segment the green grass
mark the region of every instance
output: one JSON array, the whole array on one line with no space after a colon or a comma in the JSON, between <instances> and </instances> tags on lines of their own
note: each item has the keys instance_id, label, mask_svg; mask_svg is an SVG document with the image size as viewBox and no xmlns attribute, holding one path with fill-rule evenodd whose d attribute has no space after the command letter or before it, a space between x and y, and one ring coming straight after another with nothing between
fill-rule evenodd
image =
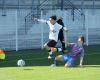
<instances>
[{"instance_id":1,"label":"green grass","mask_svg":"<svg viewBox=\"0 0 100 80\"><path fill-rule=\"evenodd\" d=\"M73 68L65 68L63 67L64 63L60 62L59 61L59 66L57 67L52 67L48 66L53 62L53 60L49 61L47 58L48 55L46 50L21 50L17 52L15 51L7 51L6 54L6 59L4 61L0 61L0 80L100 80L100 50L100 45L92 45L94 46L90 45L92 46L85 46L85 50L84 65L82 68L77 66ZM18 62L16 61L20 59L24 59L26 63L26 66L24 67L17 67L16 63ZM79 63L79 57L76 62L76 65L80 64ZM55 55L57 55L56 53Z\"/></svg>"},{"instance_id":2,"label":"green grass","mask_svg":"<svg viewBox=\"0 0 100 80\"><path fill-rule=\"evenodd\" d=\"M38 66L34 66L36 67L12 67L4 68L0 68L0 80L100 80L100 68L99 68L100 66L96 67L91 66L87 67L79 68L80 67L74 68L69 68L59 67L55 67L41 66L42 67Z\"/></svg>"}]
</instances>

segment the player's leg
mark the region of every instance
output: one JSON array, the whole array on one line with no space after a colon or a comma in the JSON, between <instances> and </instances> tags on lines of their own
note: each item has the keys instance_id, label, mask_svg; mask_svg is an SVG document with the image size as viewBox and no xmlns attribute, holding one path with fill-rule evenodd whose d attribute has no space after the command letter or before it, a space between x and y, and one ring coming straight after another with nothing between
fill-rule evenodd
<instances>
[{"instance_id":1,"label":"player's leg","mask_svg":"<svg viewBox=\"0 0 100 80\"><path fill-rule=\"evenodd\" d=\"M65 43L64 38L63 36L60 40L62 45L62 49L65 50Z\"/></svg>"},{"instance_id":2,"label":"player's leg","mask_svg":"<svg viewBox=\"0 0 100 80\"><path fill-rule=\"evenodd\" d=\"M49 40L45 45L45 49L46 47L48 49L48 53L49 53L48 59L51 59L52 57L51 58L52 54L51 48L54 48L57 42L53 40Z\"/></svg>"},{"instance_id":3,"label":"player's leg","mask_svg":"<svg viewBox=\"0 0 100 80\"><path fill-rule=\"evenodd\" d=\"M71 62L67 62L65 65L65 67L70 67L71 66Z\"/></svg>"},{"instance_id":4,"label":"player's leg","mask_svg":"<svg viewBox=\"0 0 100 80\"><path fill-rule=\"evenodd\" d=\"M47 41L44 45L44 49L45 48L48 50L50 50L50 47L48 45L50 41L51 40Z\"/></svg>"},{"instance_id":5,"label":"player's leg","mask_svg":"<svg viewBox=\"0 0 100 80\"><path fill-rule=\"evenodd\" d=\"M51 50L49 46L48 45L49 41L44 44L44 48L46 48L47 49L49 54L50 54ZM48 58L50 57L51 58L49 55Z\"/></svg>"},{"instance_id":6,"label":"player's leg","mask_svg":"<svg viewBox=\"0 0 100 80\"><path fill-rule=\"evenodd\" d=\"M65 64L65 67L73 67L74 61L75 60L71 57L70 56L68 60Z\"/></svg>"},{"instance_id":7,"label":"player's leg","mask_svg":"<svg viewBox=\"0 0 100 80\"><path fill-rule=\"evenodd\" d=\"M51 66L54 67L52 66L57 66L58 61L62 61L62 55L59 55L55 57L54 62Z\"/></svg>"},{"instance_id":8,"label":"player's leg","mask_svg":"<svg viewBox=\"0 0 100 80\"><path fill-rule=\"evenodd\" d=\"M62 31L59 37L59 39L62 45L62 49L64 52L65 48L65 44L64 35Z\"/></svg>"},{"instance_id":9,"label":"player's leg","mask_svg":"<svg viewBox=\"0 0 100 80\"><path fill-rule=\"evenodd\" d=\"M54 63L56 65L57 65L57 61L67 62L65 64L65 67L69 67L73 66L73 63L74 59L70 56L66 54L62 55L60 55L55 58Z\"/></svg>"},{"instance_id":10,"label":"player's leg","mask_svg":"<svg viewBox=\"0 0 100 80\"><path fill-rule=\"evenodd\" d=\"M56 65L57 65L57 61L67 62L69 58L67 54L62 54L64 55L59 55L55 58L54 63Z\"/></svg>"}]
</instances>

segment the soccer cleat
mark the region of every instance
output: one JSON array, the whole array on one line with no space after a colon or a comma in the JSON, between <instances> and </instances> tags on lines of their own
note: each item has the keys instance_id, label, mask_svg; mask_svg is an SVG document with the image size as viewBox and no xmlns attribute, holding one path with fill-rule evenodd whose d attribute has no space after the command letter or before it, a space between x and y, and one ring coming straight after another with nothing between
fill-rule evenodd
<instances>
[{"instance_id":1,"label":"soccer cleat","mask_svg":"<svg viewBox=\"0 0 100 80\"><path fill-rule=\"evenodd\" d=\"M54 64L49 65L52 67L56 67L56 65Z\"/></svg>"}]
</instances>

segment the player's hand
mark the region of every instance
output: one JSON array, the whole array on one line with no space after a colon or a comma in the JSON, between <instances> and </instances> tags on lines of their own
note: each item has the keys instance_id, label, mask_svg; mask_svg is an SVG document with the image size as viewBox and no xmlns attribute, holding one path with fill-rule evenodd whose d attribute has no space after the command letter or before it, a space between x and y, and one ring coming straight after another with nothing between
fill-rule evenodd
<instances>
[{"instance_id":1,"label":"player's hand","mask_svg":"<svg viewBox=\"0 0 100 80\"><path fill-rule=\"evenodd\" d=\"M65 27L63 28L65 32L68 32L68 29Z\"/></svg>"},{"instance_id":2,"label":"player's hand","mask_svg":"<svg viewBox=\"0 0 100 80\"><path fill-rule=\"evenodd\" d=\"M38 19L36 18L32 18L35 20L33 21L38 21Z\"/></svg>"},{"instance_id":3,"label":"player's hand","mask_svg":"<svg viewBox=\"0 0 100 80\"><path fill-rule=\"evenodd\" d=\"M67 29L63 31L67 32L70 30Z\"/></svg>"},{"instance_id":4,"label":"player's hand","mask_svg":"<svg viewBox=\"0 0 100 80\"><path fill-rule=\"evenodd\" d=\"M70 31L68 30L67 28L66 32Z\"/></svg>"}]
</instances>

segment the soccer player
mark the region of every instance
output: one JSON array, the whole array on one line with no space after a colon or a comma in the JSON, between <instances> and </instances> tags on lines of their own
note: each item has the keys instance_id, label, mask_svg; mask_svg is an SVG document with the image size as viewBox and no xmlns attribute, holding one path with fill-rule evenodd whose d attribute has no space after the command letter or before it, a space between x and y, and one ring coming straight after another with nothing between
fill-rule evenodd
<instances>
[{"instance_id":1,"label":"soccer player","mask_svg":"<svg viewBox=\"0 0 100 80\"><path fill-rule=\"evenodd\" d=\"M63 26L60 30L58 36L58 41L59 39L62 45L62 50L64 53L65 47L65 43L63 30L64 25L63 20L62 16L61 18L60 16L59 19L58 18L57 23Z\"/></svg>"},{"instance_id":2,"label":"soccer player","mask_svg":"<svg viewBox=\"0 0 100 80\"><path fill-rule=\"evenodd\" d=\"M74 66L75 61L78 55L80 55L80 66L82 66L83 62L84 54L84 50L83 46L84 42L84 38L85 37L81 36L78 38L78 42L76 43L68 43L68 46L66 46L70 48L70 49L67 53L62 55L57 55L59 56L55 57L54 64L50 65L52 66L56 66L57 65L57 61L61 61L65 62L65 67L69 67ZM52 48L53 53L55 51L61 51L61 48Z\"/></svg>"},{"instance_id":3,"label":"soccer player","mask_svg":"<svg viewBox=\"0 0 100 80\"><path fill-rule=\"evenodd\" d=\"M48 21L41 19L36 19L37 21L48 24L50 29L49 34L49 41L46 43L45 43L44 47L48 50L49 54L48 59L49 59L53 58L51 57L52 53L51 48L54 48L56 45L58 40L58 36L59 30L63 27L56 22L57 18L56 16L51 16ZM64 28L65 32L67 29L65 26Z\"/></svg>"}]
</instances>

